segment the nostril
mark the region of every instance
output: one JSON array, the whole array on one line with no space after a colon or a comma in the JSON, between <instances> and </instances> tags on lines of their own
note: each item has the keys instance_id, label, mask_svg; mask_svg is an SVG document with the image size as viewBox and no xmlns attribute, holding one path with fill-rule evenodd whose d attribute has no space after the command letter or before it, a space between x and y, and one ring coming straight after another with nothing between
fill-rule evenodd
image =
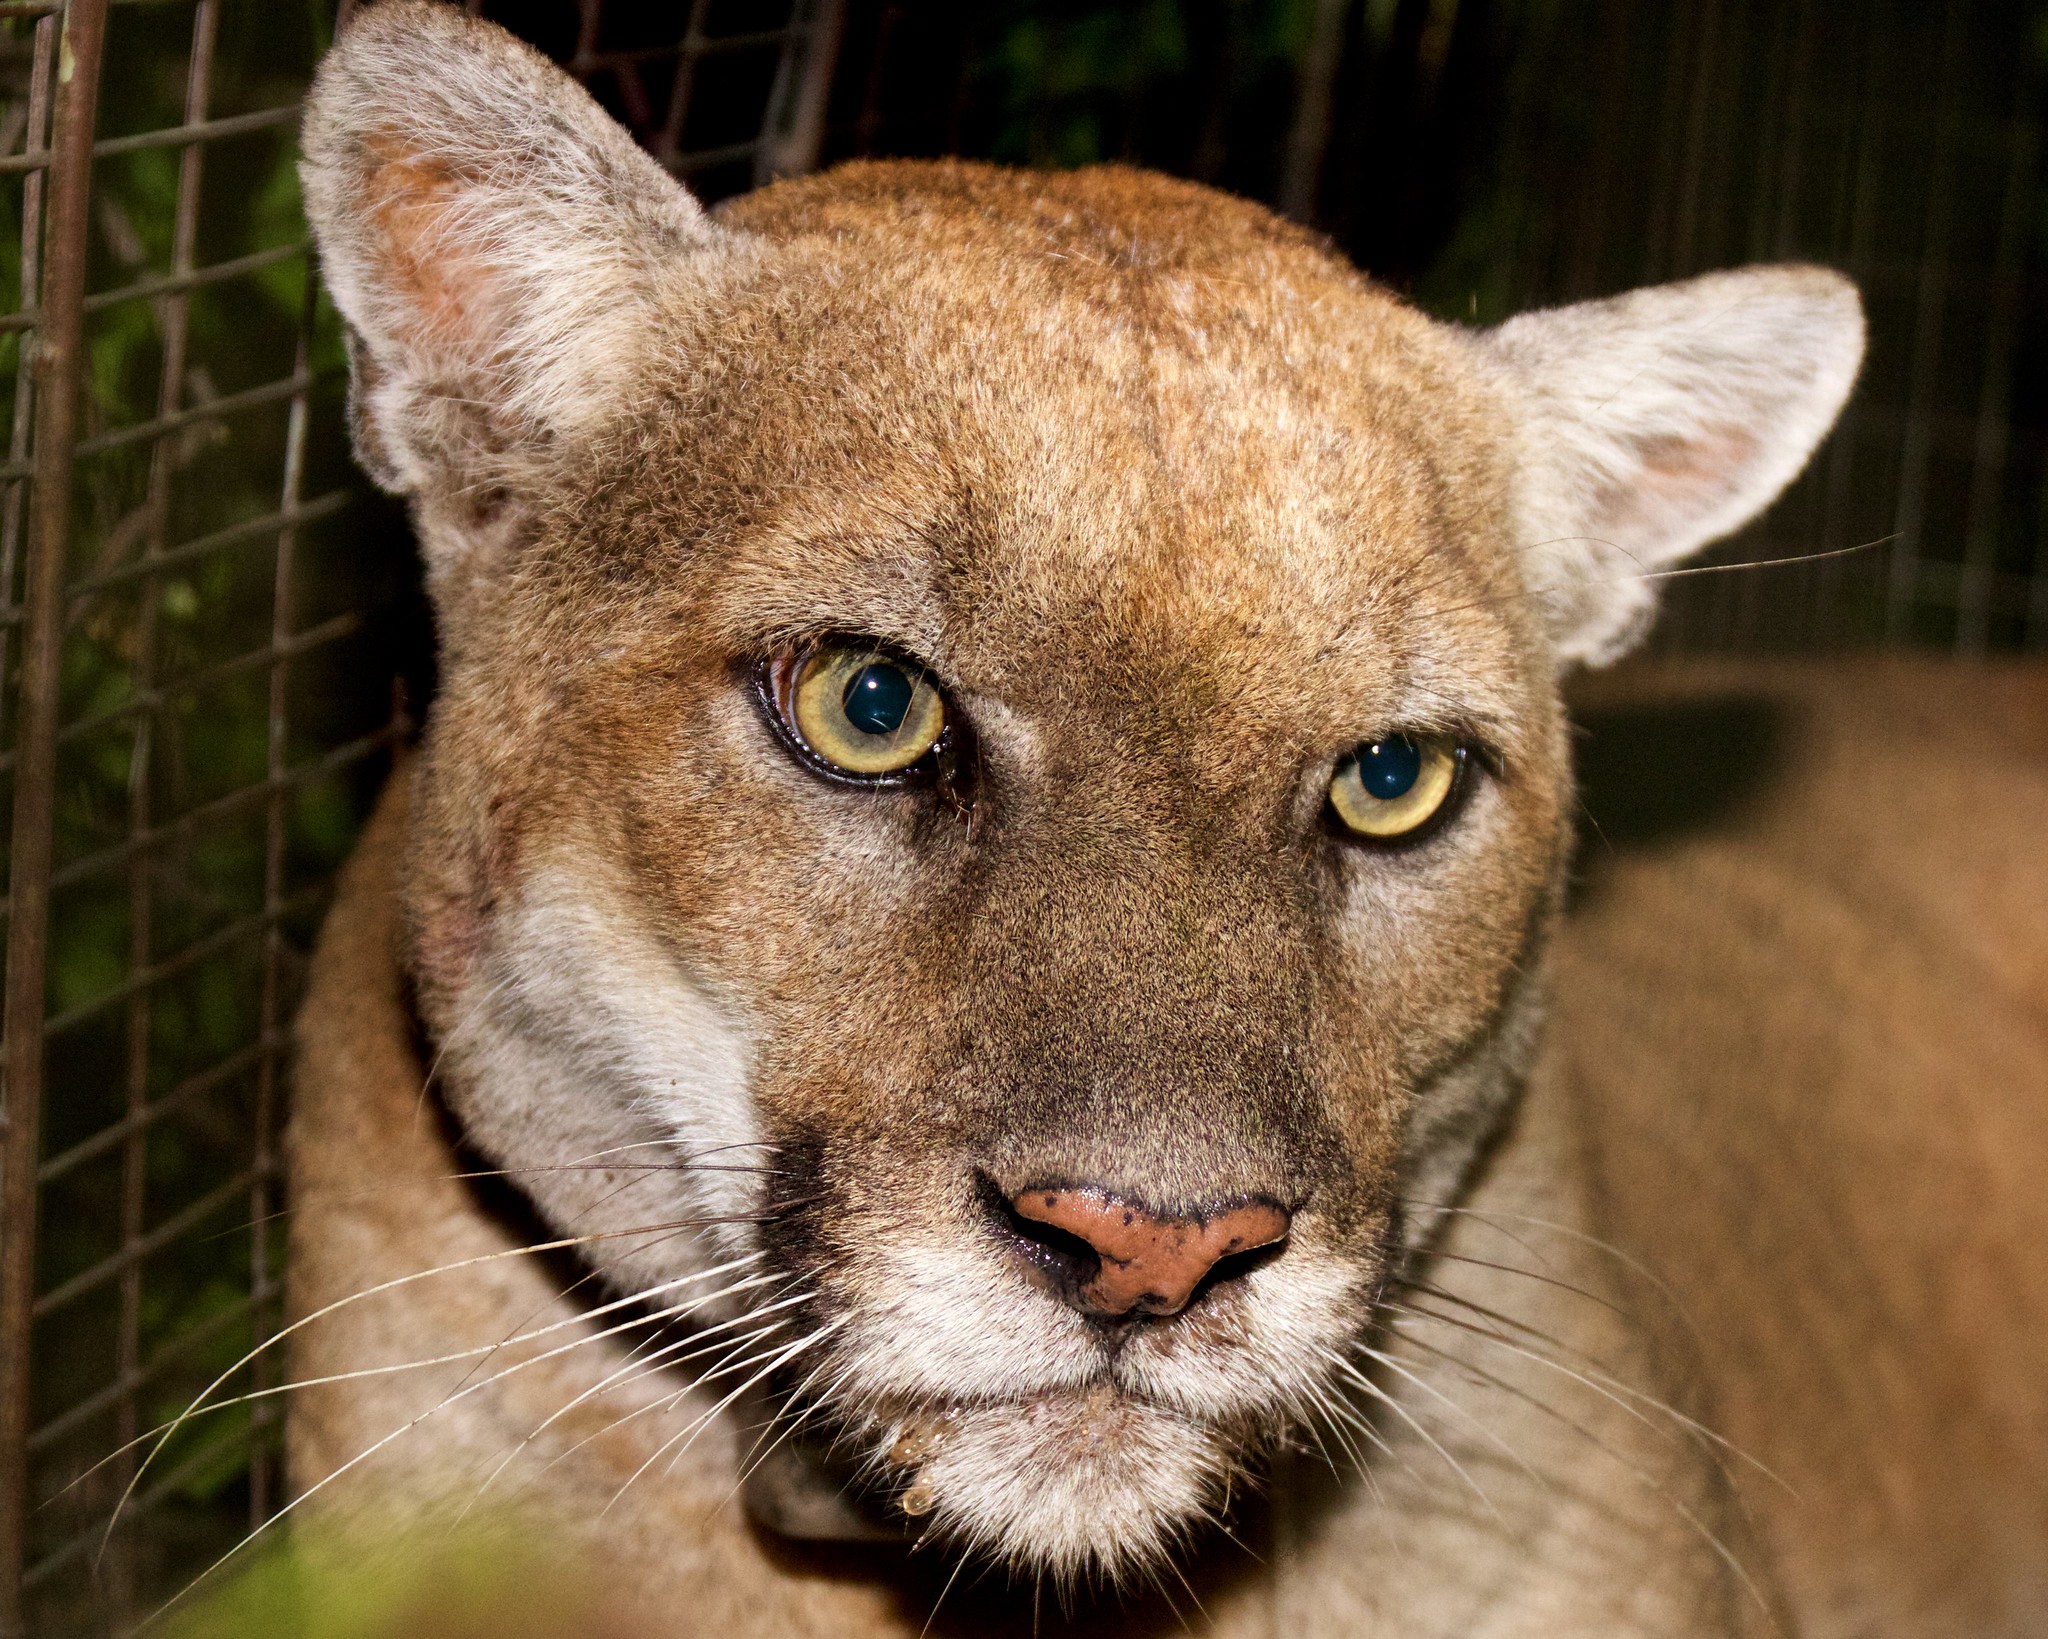
<instances>
[{"instance_id":1,"label":"nostril","mask_svg":"<svg viewBox=\"0 0 2048 1639\"><path fill-rule=\"evenodd\" d=\"M988 1212L1023 1256L1048 1276L1055 1289L1069 1301L1099 1273L1101 1256L1080 1236L1055 1225L1025 1217L993 1181L981 1174L977 1179L978 1191Z\"/></svg>"},{"instance_id":2,"label":"nostril","mask_svg":"<svg viewBox=\"0 0 2048 1639\"><path fill-rule=\"evenodd\" d=\"M1186 1307L1199 1293L1246 1273L1277 1254L1289 1228L1290 1214L1276 1203L1258 1197L1235 1197L1195 1212L1161 1213L1102 1189L1053 1185L1033 1186L1008 1197L985 1179L984 1196L1016 1245L1070 1304L1093 1316L1171 1315Z\"/></svg>"}]
</instances>

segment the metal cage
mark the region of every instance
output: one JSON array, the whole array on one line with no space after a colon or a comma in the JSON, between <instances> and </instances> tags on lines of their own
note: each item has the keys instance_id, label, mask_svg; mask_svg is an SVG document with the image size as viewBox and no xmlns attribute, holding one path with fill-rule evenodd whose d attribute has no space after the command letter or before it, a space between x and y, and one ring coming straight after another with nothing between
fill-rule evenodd
<instances>
[{"instance_id":1,"label":"metal cage","mask_svg":"<svg viewBox=\"0 0 2048 1639\"><path fill-rule=\"evenodd\" d=\"M330 879L409 722L393 679L427 646L402 522L347 466L338 329L314 282L290 164L298 98L336 18L317 0L0 0L0 169L19 256L0 270L0 380L12 396L0 483L0 779L10 813L0 1185L0 1634L96 1632L151 1610L280 1506L275 1364L235 1365L275 1327L280 1292L279 1159L289 1021ZM1723 551L1723 561L1890 543L1808 566L1680 583L1662 642L1748 649L1907 640L1967 651L2048 644L2048 411L2029 368L2044 347L2037 42L2020 7L1768 0L1321 0L1165 8L1195 21L1141 63L1019 78L1107 16L1161 8L840 0L469 0L558 57L676 173L711 198L845 154L964 152L1046 162L1091 153L1161 165L1272 199L1450 318L1471 319L1761 256L1807 255L1847 266L1871 295L1874 365L1841 437L1766 524ZM221 1374L239 1403L189 1424L143 1471L139 1442Z\"/></svg>"},{"instance_id":2,"label":"metal cage","mask_svg":"<svg viewBox=\"0 0 2048 1639\"><path fill-rule=\"evenodd\" d=\"M0 1213L0 1633L96 1631L144 1613L277 1508L277 1404L262 1397L197 1421L142 1473L137 1444L275 1328L281 1275L278 1147L289 1020L331 873L406 724L389 688L410 585L402 537L347 469L335 319L320 305L290 168L298 99L328 34L326 15L248 0L8 0L0 9L8 87L0 171L14 187L20 274L0 323L12 376L12 430L0 487L0 774L9 784L3 1209ZM840 15L834 0L656 9L610 19L590 1L524 7L515 22L554 50L681 175L723 193L812 163ZM223 1386L232 1395L273 1387L278 1368L263 1355Z\"/></svg>"}]
</instances>

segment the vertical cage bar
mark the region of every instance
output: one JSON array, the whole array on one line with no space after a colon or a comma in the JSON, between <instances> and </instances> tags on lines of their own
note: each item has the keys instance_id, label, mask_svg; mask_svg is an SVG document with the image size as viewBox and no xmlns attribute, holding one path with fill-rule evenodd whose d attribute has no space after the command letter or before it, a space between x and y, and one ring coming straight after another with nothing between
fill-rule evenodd
<instances>
[{"instance_id":1,"label":"vertical cage bar","mask_svg":"<svg viewBox=\"0 0 2048 1639\"><path fill-rule=\"evenodd\" d=\"M141 1114L148 1106L154 990L142 985L130 996L126 1010L126 1107L132 1129L123 1144L120 1237L125 1263L120 1276L117 1324L117 1382L123 1385L115 1417L119 1455L113 1465L115 1488L124 1494L135 1470L134 1442L141 1431L137 1397L142 1365L141 1341L149 1134ZM156 413L160 419L175 416L184 403L189 296L178 290L159 299L156 312L162 347ZM180 149L169 272L173 280L189 277L194 267L204 146L194 141ZM128 822L131 838L147 835L155 815L156 711L137 712L130 739ZM140 848L128 862L129 972L144 973L154 957L154 889L161 862ZM182 120L195 127L208 117L218 0L196 0ZM154 565L166 549L177 433L160 437L152 447L145 517L144 565ZM155 685L162 582L153 571L139 581L138 627L131 675L138 694L148 695ZM106 1597L110 1614L126 1619L136 1598L134 1540L124 1532L109 1546Z\"/></svg>"},{"instance_id":2,"label":"vertical cage bar","mask_svg":"<svg viewBox=\"0 0 2048 1639\"><path fill-rule=\"evenodd\" d=\"M2035 171L2039 132L2031 71L2023 67L2009 126L2006 185L1991 281L1991 309L1986 331L1970 493L1966 511L1962 573L1958 588L1957 651L1964 654L1982 654L1988 641L1995 589L2010 431L2012 368L2016 347L2026 242L2034 227Z\"/></svg>"},{"instance_id":3,"label":"vertical cage bar","mask_svg":"<svg viewBox=\"0 0 2048 1639\"><path fill-rule=\"evenodd\" d=\"M1875 256L1883 154L1894 109L1894 52L1886 49L1887 30L1875 26L1867 31L1853 160L1843 178L1842 210L1846 211L1846 272L1867 287ZM1849 545L1847 523L1854 500L1858 448L1864 441L1868 416L1861 396L1852 395L1827 447L1819 546L1825 554ZM1848 579L1843 558L1824 556L1816 567L1814 602L1817 613L1808 623L1806 639L1823 647L1843 637L1844 588Z\"/></svg>"},{"instance_id":4,"label":"vertical cage bar","mask_svg":"<svg viewBox=\"0 0 2048 1639\"><path fill-rule=\"evenodd\" d=\"M1277 198L1279 211L1297 221L1308 223L1315 217L1322 171L1331 131L1335 84L1341 62L1345 22L1351 8L1348 0L1316 0L1307 44L1300 67L1294 115L1287 139Z\"/></svg>"},{"instance_id":5,"label":"vertical cage bar","mask_svg":"<svg viewBox=\"0 0 2048 1639\"><path fill-rule=\"evenodd\" d=\"M27 1525L32 1311L35 1287L35 1225L43 1045L44 986L52 857L64 570L69 528L88 236L93 130L108 0L69 0L62 17L48 210L48 252L34 365L36 418L23 603L24 627L10 869L10 904L5 991L4 1104L0 1104L0 1388L0 1636L22 1635Z\"/></svg>"},{"instance_id":6,"label":"vertical cage bar","mask_svg":"<svg viewBox=\"0 0 2048 1639\"><path fill-rule=\"evenodd\" d=\"M1937 384L1949 283L1948 268L1954 168L1960 139L1960 97L1967 10L1964 0L1954 0L1946 10L1934 145L1929 169L1925 229L1917 278L1917 299L1909 393L1900 461L1901 473L1894 523L1884 634L1888 643L1900 643L1909 637L1920 596L1922 531L1932 463Z\"/></svg>"},{"instance_id":7,"label":"vertical cage bar","mask_svg":"<svg viewBox=\"0 0 2048 1639\"><path fill-rule=\"evenodd\" d=\"M801 175L815 168L822 142L827 105L843 26L844 0L797 0L790 23L790 37L784 48L767 104L753 171L757 187L782 176Z\"/></svg>"},{"instance_id":8,"label":"vertical cage bar","mask_svg":"<svg viewBox=\"0 0 2048 1639\"><path fill-rule=\"evenodd\" d=\"M287 1001L283 971L288 952L284 923L289 759L288 679L294 620L294 577L298 527L289 522L278 534L273 582L266 734L266 771L271 790L266 809L262 981L258 1033L260 1053L250 1193L252 1329L261 1334L275 1321L272 1307L280 1292L279 1273L271 1267L270 1244L277 1199L277 1135L282 1098L283 1054L280 1023ZM250 1528L260 1527L275 1509L273 1429L279 1412L276 1398L265 1396L255 1401L250 1454ZM301 505L310 404L303 386L290 403L279 510L290 519ZM294 379L307 380L318 285L310 264L306 275L294 369ZM277 1370L274 1351L266 1351L256 1359L253 1388L259 1392L275 1386Z\"/></svg>"},{"instance_id":9,"label":"vertical cage bar","mask_svg":"<svg viewBox=\"0 0 2048 1639\"><path fill-rule=\"evenodd\" d=\"M32 44L32 63L24 137L24 155L46 149L59 20L53 15L38 20ZM20 309L23 315L31 315L38 307L44 177L42 170L32 170L24 177L21 219ZM33 324L21 337L9 438L8 465L18 468L25 464L30 448L35 371L29 366L37 332ZM0 503L0 604L12 614L26 487L25 479L9 479ZM6 675L13 624L0 620L0 679ZM0 689L0 724L4 724L5 693Z\"/></svg>"},{"instance_id":10,"label":"vertical cage bar","mask_svg":"<svg viewBox=\"0 0 2048 1639\"><path fill-rule=\"evenodd\" d=\"M665 166L673 166L679 154L682 135L694 89L695 77L704 49L710 0L693 0L679 50L678 59L664 123L653 150L655 157Z\"/></svg>"},{"instance_id":11,"label":"vertical cage bar","mask_svg":"<svg viewBox=\"0 0 2048 1639\"><path fill-rule=\"evenodd\" d=\"M2048 646L2048 553L2036 545L2033 574L2028 579L2028 602L2025 606L2025 620L2019 632L2019 641L2031 649ZM2034 540L2048 542L2048 474L2040 479L2040 495L2034 507Z\"/></svg>"}]
</instances>

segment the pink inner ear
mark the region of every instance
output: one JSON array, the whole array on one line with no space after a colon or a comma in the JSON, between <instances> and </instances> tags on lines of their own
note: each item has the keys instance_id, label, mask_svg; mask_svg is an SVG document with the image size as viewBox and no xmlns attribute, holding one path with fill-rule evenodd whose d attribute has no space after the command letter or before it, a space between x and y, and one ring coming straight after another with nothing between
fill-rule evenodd
<instances>
[{"instance_id":1,"label":"pink inner ear","mask_svg":"<svg viewBox=\"0 0 2048 1639\"><path fill-rule=\"evenodd\" d=\"M367 179L368 217L382 241L382 275L389 299L411 312L423 338L460 346L482 340L476 318L490 285L487 265L477 257L461 255L449 221L461 208L458 183L445 166L424 158L387 139L370 145L378 161Z\"/></svg>"},{"instance_id":2,"label":"pink inner ear","mask_svg":"<svg viewBox=\"0 0 2048 1639\"><path fill-rule=\"evenodd\" d=\"M1693 433L1653 435L1631 442L1639 463L1633 474L1602 487L1593 512L1603 533L1620 547L1655 551L1678 539L1689 543L1701 526L1720 512L1738 488L1760 449L1755 434L1744 428L1722 425L1704 427Z\"/></svg>"}]
</instances>

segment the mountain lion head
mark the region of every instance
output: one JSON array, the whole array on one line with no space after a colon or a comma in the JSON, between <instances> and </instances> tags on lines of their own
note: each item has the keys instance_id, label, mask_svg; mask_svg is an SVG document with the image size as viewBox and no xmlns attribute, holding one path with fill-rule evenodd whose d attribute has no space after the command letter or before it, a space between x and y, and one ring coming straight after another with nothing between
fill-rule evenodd
<instances>
[{"instance_id":1,"label":"mountain lion head","mask_svg":"<svg viewBox=\"0 0 2048 1639\"><path fill-rule=\"evenodd\" d=\"M1169 1551L1319 1410L1337 1363L1507 1107L1529 1054L1571 825L1562 669L1615 657L1644 629L1656 573L1757 513L1803 465L1851 386L1863 335L1853 288L1810 266L1724 273L1470 331L1429 320L1370 283L1312 233L1207 189L1114 166L1055 176L952 163L864 163L773 186L708 214L556 69L496 29L414 0L365 11L323 68L305 123L305 183L329 285L350 329L359 456L413 507L444 643L443 680L419 763L406 894L418 1003L453 1117L614 1287L684 1325L676 1365L834 1442L922 1529L1050 1575L1118 1574Z\"/></svg>"}]
</instances>

